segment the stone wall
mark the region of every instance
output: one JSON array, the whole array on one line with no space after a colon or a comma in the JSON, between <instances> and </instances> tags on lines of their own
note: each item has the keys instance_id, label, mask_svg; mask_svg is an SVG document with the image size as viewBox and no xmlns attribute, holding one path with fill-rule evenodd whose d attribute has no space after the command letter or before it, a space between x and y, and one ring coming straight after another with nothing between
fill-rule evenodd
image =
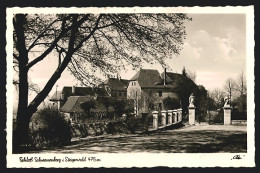
<instances>
[{"instance_id":1,"label":"stone wall","mask_svg":"<svg viewBox=\"0 0 260 173\"><path fill-rule=\"evenodd\" d=\"M131 133L127 127L126 123L125 123L121 121L113 121L109 122L104 122L88 123L90 124L84 123L76 124L72 124L71 133L72 131L72 138L81 138L89 136L96 136L108 134L121 134L119 133L129 134Z\"/></svg>"},{"instance_id":2,"label":"stone wall","mask_svg":"<svg viewBox=\"0 0 260 173\"><path fill-rule=\"evenodd\" d=\"M247 125L247 120L231 120L231 124L234 125Z\"/></svg>"}]
</instances>

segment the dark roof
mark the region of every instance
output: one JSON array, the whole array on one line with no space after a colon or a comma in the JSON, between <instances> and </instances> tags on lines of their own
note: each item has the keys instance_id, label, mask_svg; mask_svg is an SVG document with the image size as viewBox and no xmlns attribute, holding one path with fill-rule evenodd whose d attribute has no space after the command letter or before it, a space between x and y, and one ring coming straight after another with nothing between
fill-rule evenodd
<instances>
[{"instance_id":1,"label":"dark roof","mask_svg":"<svg viewBox=\"0 0 260 173\"><path fill-rule=\"evenodd\" d=\"M103 83L113 90L120 90L122 91L127 89L129 81L125 79L111 78L109 78Z\"/></svg>"},{"instance_id":2,"label":"dark roof","mask_svg":"<svg viewBox=\"0 0 260 173\"><path fill-rule=\"evenodd\" d=\"M166 72L166 84L169 85L176 85L176 83L179 83L177 82L183 78L182 74L175 73L171 72ZM165 74L164 71L161 75L163 81L165 77L164 73Z\"/></svg>"},{"instance_id":3,"label":"dark roof","mask_svg":"<svg viewBox=\"0 0 260 173\"><path fill-rule=\"evenodd\" d=\"M105 89L103 88L94 88L94 93L98 95L99 96L109 96Z\"/></svg>"},{"instance_id":4,"label":"dark roof","mask_svg":"<svg viewBox=\"0 0 260 173\"><path fill-rule=\"evenodd\" d=\"M140 71L135 74L131 79L131 81L138 81L139 85L142 87L150 87L155 85L161 82L162 80L158 71L157 70L147 69L140 69Z\"/></svg>"},{"instance_id":5,"label":"dark roof","mask_svg":"<svg viewBox=\"0 0 260 173\"><path fill-rule=\"evenodd\" d=\"M61 97L61 94L64 94L64 98L63 100L67 100L69 96L94 96L96 94L100 96L106 96L108 95L105 90L106 89L100 88L83 87L76 87L75 85L75 93L72 93L72 87L66 86L64 87L63 87L62 91L56 91L51 98L50 101L57 101L62 100Z\"/></svg>"},{"instance_id":6,"label":"dark roof","mask_svg":"<svg viewBox=\"0 0 260 173\"><path fill-rule=\"evenodd\" d=\"M104 111L106 110L104 106L93 97L95 96L70 96L66 102L60 109L61 112L85 112L83 111L85 110L81 109L80 104L88 101L93 100L96 102L96 108L91 111Z\"/></svg>"},{"instance_id":7,"label":"dark roof","mask_svg":"<svg viewBox=\"0 0 260 173\"><path fill-rule=\"evenodd\" d=\"M60 109L61 112L75 112L77 110L75 105L77 104L80 96L72 96L68 98L68 99L65 103ZM80 111L82 111L81 109L80 107Z\"/></svg>"},{"instance_id":8,"label":"dark roof","mask_svg":"<svg viewBox=\"0 0 260 173\"><path fill-rule=\"evenodd\" d=\"M89 95L93 96L95 93L93 89L94 88L88 87L76 87L75 85L75 92L73 95L72 91L72 87L66 86L64 87L63 88L62 93L63 93L65 98L69 97L70 96L84 96Z\"/></svg>"}]
</instances>

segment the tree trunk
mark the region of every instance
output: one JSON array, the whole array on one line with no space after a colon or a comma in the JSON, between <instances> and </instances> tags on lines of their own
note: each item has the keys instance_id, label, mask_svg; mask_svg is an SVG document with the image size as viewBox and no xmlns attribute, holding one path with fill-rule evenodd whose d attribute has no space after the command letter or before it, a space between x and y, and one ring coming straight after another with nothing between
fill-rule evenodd
<instances>
[{"instance_id":1,"label":"tree trunk","mask_svg":"<svg viewBox=\"0 0 260 173\"><path fill-rule=\"evenodd\" d=\"M18 105L16 130L13 137L14 137L14 141L15 149L19 150L20 147L25 145L28 144L28 137L29 123L32 116L33 112L29 111L27 105L28 107L28 72L22 65L20 66L19 67L19 100Z\"/></svg>"},{"instance_id":2,"label":"tree trunk","mask_svg":"<svg viewBox=\"0 0 260 173\"><path fill-rule=\"evenodd\" d=\"M27 64L28 60L27 55L24 55L23 59L25 59L25 61L20 61L19 64L19 99L18 105L16 130L14 134L14 141L15 149L21 149L20 147L25 145L28 144L28 137L29 123L31 118L33 114L33 112L28 109L28 71L24 64Z\"/></svg>"},{"instance_id":3,"label":"tree trunk","mask_svg":"<svg viewBox=\"0 0 260 173\"><path fill-rule=\"evenodd\" d=\"M14 132L13 140L14 144L14 151L17 151L22 145L27 144L28 140L28 136L29 122L32 115L29 114L27 109L28 103L28 70L26 66L28 62L28 52L26 49L25 42L24 37L25 39L24 32L24 23L26 23L26 16L21 14L19 14L15 16L14 21L14 26L17 37L17 44L16 46L19 53L18 61L19 63L19 92L17 117L16 126L17 124L16 129Z\"/></svg>"}]
</instances>

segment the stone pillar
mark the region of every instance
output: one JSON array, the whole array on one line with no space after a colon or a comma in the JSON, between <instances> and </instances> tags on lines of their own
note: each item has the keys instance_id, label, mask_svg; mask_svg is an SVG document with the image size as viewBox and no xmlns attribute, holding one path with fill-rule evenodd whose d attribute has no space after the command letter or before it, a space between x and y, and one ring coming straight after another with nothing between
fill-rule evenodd
<instances>
[{"instance_id":1,"label":"stone pillar","mask_svg":"<svg viewBox=\"0 0 260 173\"><path fill-rule=\"evenodd\" d=\"M189 107L189 123L190 125L194 125L195 123L195 107Z\"/></svg>"},{"instance_id":2,"label":"stone pillar","mask_svg":"<svg viewBox=\"0 0 260 173\"><path fill-rule=\"evenodd\" d=\"M163 110L161 111L162 117L162 126L166 126L166 117L167 111Z\"/></svg>"},{"instance_id":3,"label":"stone pillar","mask_svg":"<svg viewBox=\"0 0 260 173\"><path fill-rule=\"evenodd\" d=\"M182 109L177 109L179 117L178 118L179 121L182 121Z\"/></svg>"},{"instance_id":4,"label":"stone pillar","mask_svg":"<svg viewBox=\"0 0 260 173\"><path fill-rule=\"evenodd\" d=\"M229 96L228 96L224 98L225 103L223 108L224 110L224 125L230 125L231 123L231 111L230 100Z\"/></svg>"},{"instance_id":5,"label":"stone pillar","mask_svg":"<svg viewBox=\"0 0 260 173\"><path fill-rule=\"evenodd\" d=\"M158 129L158 111L154 111L152 112L153 116L153 129Z\"/></svg>"},{"instance_id":6,"label":"stone pillar","mask_svg":"<svg viewBox=\"0 0 260 173\"><path fill-rule=\"evenodd\" d=\"M231 123L231 107L229 106L224 106L224 125L230 125Z\"/></svg>"},{"instance_id":7,"label":"stone pillar","mask_svg":"<svg viewBox=\"0 0 260 173\"><path fill-rule=\"evenodd\" d=\"M172 110L168 110L168 123L169 125L172 124L172 120L173 112Z\"/></svg>"},{"instance_id":8,"label":"stone pillar","mask_svg":"<svg viewBox=\"0 0 260 173\"><path fill-rule=\"evenodd\" d=\"M196 107L194 105L194 101L195 97L193 93L192 93L189 98L189 105L188 110L189 108L189 123L190 125L194 125L195 123L195 109Z\"/></svg>"},{"instance_id":9,"label":"stone pillar","mask_svg":"<svg viewBox=\"0 0 260 173\"><path fill-rule=\"evenodd\" d=\"M174 123L177 123L177 110L175 110L177 109L173 110L174 119Z\"/></svg>"}]
</instances>

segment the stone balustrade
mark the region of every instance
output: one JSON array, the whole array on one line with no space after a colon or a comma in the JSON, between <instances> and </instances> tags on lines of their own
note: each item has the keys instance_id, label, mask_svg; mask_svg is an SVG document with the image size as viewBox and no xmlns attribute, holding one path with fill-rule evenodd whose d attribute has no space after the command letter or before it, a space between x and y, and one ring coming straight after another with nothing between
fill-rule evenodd
<instances>
[{"instance_id":1,"label":"stone balustrade","mask_svg":"<svg viewBox=\"0 0 260 173\"><path fill-rule=\"evenodd\" d=\"M161 127L170 126L170 125L178 123L182 121L182 109L176 109L174 110L162 110L161 113L162 117L161 118ZM159 124L158 119L159 113L158 111L154 111L152 112L153 116L153 129L156 130L159 128ZM168 119L168 123L167 121Z\"/></svg>"},{"instance_id":2,"label":"stone balustrade","mask_svg":"<svg viewBox=\"0 0 260 173\"><path fill-rule=\"evenodd\" d=\"M162 126L166 126L166 118L167 114L166 116L167 112L168 111L163 110L161 111L162 119L161 120Z\"/></svg>"},{"instance_id":3,"label":"stone balustrade","mask_svg":"<svg viewBox=\"0 0 260 173\"><path fill-rule=\"evenodd\" d=\"M172 124L173 122L172 123L173 110L169 110L167 111L168 119L168 125Z\"/></svg>"},{"instance_id":4,"label":"stone balustrade","mask_svg":"<svg viewBox=\"0 0 260 173\"><path fill-rule=\"evenodd\" d=\"M177 123L178 122L177 119L177 110L173 110L173 113L174 119L173 123Z\"/></svg>"},{"instance_id":5,"label":"stone balustrade","mask_svg":"<svg viewBox=\"0 0 260 173\"><path fill-rule=\"evenodd\" d=\"M177 109L178 115L178 121L182 121L182 109Z\"/></svg>"},{"instance_id":6,"label":"stone balustrade","mask_svg":"<svg viewBox=\"0 0 260 173\"><path fill-rule=\"evenodd\" d=\"M158 111L154 111L152 112L153 116L153 129L158 129Z\"/></svg>"}]
</instances>

